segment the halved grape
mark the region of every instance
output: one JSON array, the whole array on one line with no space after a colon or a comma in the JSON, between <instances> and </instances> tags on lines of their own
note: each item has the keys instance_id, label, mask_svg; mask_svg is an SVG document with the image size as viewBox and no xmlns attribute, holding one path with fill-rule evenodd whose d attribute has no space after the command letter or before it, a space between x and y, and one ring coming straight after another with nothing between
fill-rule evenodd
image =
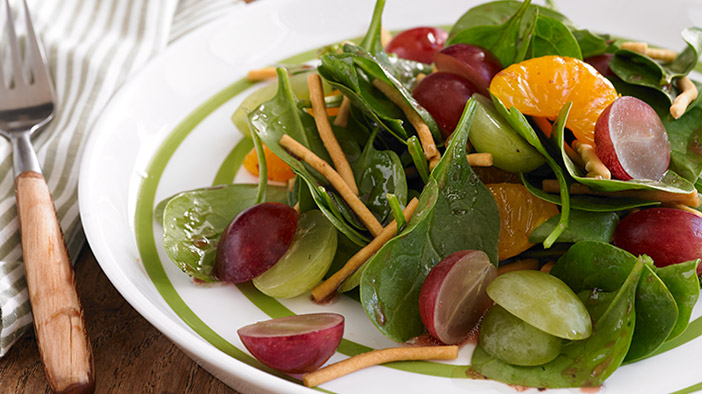
<instances>
[{"instance_id":1,"label":"halved grape","mask_svg":"<svg viewBox=\"0 0 702 394\"><path fill-rule=\"evenodd\" d=\"M494 301L512 314L537 328L557 337L573 340L585 339L591 335L592 329L592 324L590 316L584 304L572 290L562 281L556 277L540 271L524 270L509 272L499 276L488 286L487 293Z\"/></svg>"},{"instance_id":2,"label":"halved grape","mask_svg":"<svg viewBox=\"0 0 702 394\"><path fill-rule=\"evenodd\" d=\"M258 360L272 368L289 373L301 373L313 371L318 368L334 354L339 345L343 335L344 327L344 316L333 313L316 313L290 316L260 322L240 328L237 332L244 345Z\"/></svg>"},{"instance_id":3,"label":"halved grape","mask_svg":"<svg viewBox=\"0 0 702 394\"><path fill-rule=\"evenodd\" d=\"M226 228L222 234L218 243L215 264L216 275L219 280L234 283L241 283L252 279L270 269L287 251L294 236L297 225L297 212L292 208L284 204L273 202L267 202L255 205L241 212Z\"/></svg>"},{"instance_id":4,"label":"halved grape","mask_svg":"<svg viewBox=\"0 0 702 394\"><path fill-rule=\"evenodd\" d=\"M452 344L459 343L467 337L485 311L492 303L485 291L486 287L497 275L497 270L484 251L465 250L453 253L444 259L433 268L425 280L421 289L419 299L419 309L421 318L426 328L433 337L446 344Z\"/></svg>"},{"instance_id":5,"label":"halved grape","mask_svg":"<svg viewBox=\"0 0 702 394\"><path fill-rule=\"evenodd\" d=\"M600 115L595 126L595 142L597 155L612 173L616 177L622 180L641 179L658 181L662 179L669 166L671 148L667 132L655 110L647 103L637 98L629 96L622 96L613 101Z\"/></svg>"},{"instance_id":6,"label":"halved grape","mask_svg":"<svg viewBox=\"0 0 702 394\"><path fill-rule=\"evenodd\" d=\"M444 48L435 55L434 60L437 69L442 72L447 72L459 75L466 79L475 85L480 93L487 96L488 94L488 88L493 76L503 68L499 60L490 52L478 46L467 44L455 44Z\"/></svg>"},{"instance_id":7,"label":"halved grape","mask_svg":"<svg viewBox=\"0 0 702 394\"><path fill-rule=\"evenodd\" d=\"M448 73L437 72L430 74L421 80L413 90L412 94L419 104L427 110L436 121L440 129L442 135L446 138L453 132L462 114L467 101L477 90L475 86L467 80L457 75Z\"/></svg>"},{"instance_id":8,"label":"halved grape","mask_svg":"<svg viewBox=\"0 0 702 394\"><path fill-rule=\"evenodd\" d=\"M417 27L402 32L395 36L386 47L387 53L396 53L399 57L429 64L433 61L435 53L442 48L449 34L443 29L432 27Z\"/></svg>"},{"instance_id":9,"label":"halved grape","mask_svg":"<svg viewBox=\"0 0 702 394\"><path fill-rule=\"evenodd\" d=\"M559 355L564 340L540 330L508 312L498 305L494 305L488 312L483 320L480 331L479 344L489 354L507 363L515 365L528 366L542 365L551 361Z\"/></svg>"},{"instance_id":10,"label":"halved grape","mask_svg":"<svg viewBox=\"0 0 702 394\"><path fill-rule=\"evenodd\" d=\"M311 210L299 216L297 228L291 246L282 258L270 269L261 275L253 279L254 286L263 293L272 297L287 298L298 296L312 289L324 276L332 263L337 247L337 230L319 210Z\"/></svg>"}]
</instances>

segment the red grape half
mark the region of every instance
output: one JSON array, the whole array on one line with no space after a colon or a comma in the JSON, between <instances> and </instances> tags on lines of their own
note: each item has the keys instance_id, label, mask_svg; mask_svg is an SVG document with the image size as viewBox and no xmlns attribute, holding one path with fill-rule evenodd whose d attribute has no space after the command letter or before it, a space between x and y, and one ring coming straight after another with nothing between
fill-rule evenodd
<instances>
[{"instance_id":1,"label":"red grape half","mask_svg":"<svg viewBox=\"0 0 702 394\"><path fill-rule=\"evenodd\" d=\"M668 168L670 159L670 144L665 127L652 107L643 101L631 96L624 96L618 98L601 113L596 123L595 132L595 142L597 155L612 173L616 177L622 180L661 180Z\"/></svg>"},{"instance_id":2,"label":"red grape half","mask_svg":"<svg viewBox=\"0 0 702 394\"><path fill-rule=\"evenodd\" d=\"M443 47L449 34L443 29L432 27L417 27L402 32L395 36L385 48L387 53L394 53L401 58L408 59L428 64L433 62L435 53Z\"/></svg>"},{"instance_id":3,"label":"red grape half","mask_svg":"<svg viewBox=\"0 0 702 394\"><path fill-rule=\"evenodd\" d=\"M255 205L241 212L227 227L220 238L217 248L215 263L216 276L220 280L233 283L241 283L252 279L260 275L273 266L287 251L293 239L297 225L297 212L292 208L284 204L273 202L268 202Z\"/></svg>"},{"instance_id":4,"label":"red grape half","mask_svg":"<svg viewBox=\"0 0 702 394\"><path fill-rule=\"evenodd\" d=\"M485 252L465 250L453 253L443 260L432 269L424 282L420 292L419 303L420 315L425 326L431 335L445 344L455 344L465 339L469 334L485 311L492 303L486 292L487 287L497 275L497 271Z\"/></svg>"},{"instance_id":5,"label":"red grape half","mask_svg":"<svg viewBox=\"0 0 702 394\"><path fill-rule=\"evenodd\" d=\"M313 371L326 362L335 352L339 345L343 335L344 327L344 316L333 313L317 313L289 316L260 322L240 328L237 332L244 345L254 357L269 367L288 373L301 373Z\"/></svg>"}]
</instances>

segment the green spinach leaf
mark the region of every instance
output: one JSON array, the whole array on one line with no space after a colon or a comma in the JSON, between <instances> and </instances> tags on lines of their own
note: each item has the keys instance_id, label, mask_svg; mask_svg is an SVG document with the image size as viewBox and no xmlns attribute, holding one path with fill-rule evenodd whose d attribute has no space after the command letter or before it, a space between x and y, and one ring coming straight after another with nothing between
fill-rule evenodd
<instances>
[{"instance_id":1,"label":"green spinach leaf","mask_svg":"<svg viewBox=\"0 0 702 394\"><path fill-rule=\"evenodd\" d=\"M534 30L530 49L532 58L551 55L572 57L582 59L583 57L579 43L565 24L556 18L539 14L536 20L536 26Z\"/></svg>"},{"instance_id":2,"label":"green spinach leaf","mask_svg":"<svg viewBox=\"0 0 702 394\"><path fill-rule=\"evenodd\" d=\"M633 51L620 49L615 54L610 63L610 69L620 78L627 83L652 88L666 95L671 104L679 90L673 86L674 78L685 76L694 69L702 52L702 28L692 27L684 30L681 34L687 46L671 64L662 64L647 56Z\"/></svg>"},{"instance_id":3,"label":"green spinach leaf","mask_svg":"<svg viewBox=\"0 0 702 394\"><path fill-rule=\"evenodd\" d=\"M553 275L558 277L577 292L599 289L610 292L620 286L626 278L626 274L639 260L645 263L643 269L641 279L637 287L635 303L636 313L636 326L631 345L626 358L628 363L645 357L657 349L668 337L676 323L678 315L678 309L676 301L664 283L655 273L652 260L647 256L636 257L625 251L607 243L588 241L584 241L575 244L569 251L556 262L551 271Z\"/></svg>"},{"instance_id":4,"label":"green spinach leaf","mask_svg":"<svg viewBox=\"0 0 702 394\"><path fill-rule=\"evenodd\" d=\"M608 36L603 36L596 34L584 29L575 29L571 31L574 37L577 41L581 51L583 59L605 53L609 46L607 43Z\"/></svg>"},{"instance_id":5,"label":"green spinach leaf","mask_svg":"<svg viewBox=\"0 0 702 394\"><path fill-rule=\"evenodd\" d=\"M622 211L635 208L660 205L658 202L632 198L619 198L603 197L588 195L574 195L569 196L569 200L571 208L589 212L609 212ZM522 173L521 178L522 182L532 194L546 201L559 205L561 205L560 195L548 193L530 183Z\"/></svg>"},{"instance_id":6,"label":"green spinach leaf","mask_svg":"<svg viewBox=\"0 0 702 394\"><path fill-rule=\"evenodd\" d=\"M217 280L214 275L214 262L218 240L225 228L239 213L255 204L259 186L252 184L236 184L192 190L180 193L168 200L163 212L163 243L165 251L171 260L190 276L209 282ZM284 187L267 186L267 201L286 202L287 192Z\"/></svg>"},{"instance_id":7,"label":"green spinach leaf","mask_svg":"<svg viewBox=\"0 0 702 394\"><path fill-rule=\"evenodd\" d=\"M499 25L480 24L471 26L462 30L449 39L447 45L461 43L479 46L489 51L496 56L504 67L523 60L531 40L531 34L534 29L539 11L538 8L530 8L530 0L525 0L507 21Z\"/></svg>"},{"instance_id":8,"label":"green spinach leaf","mask_svg":"<svg viewBox=\"0 0 702 394\"><path fill-rule=\"evenodd\" d=\"M469 100L450 145L432 174L422 193L414 216L403 232L384 245L365 265L360 284L361 302L368 316L383 334L395 341L405 341L424 332L418 308L418 297L423 281L433 266L452 253L461 250L484 250L493 263L497 265L497 244L499 232L499 215L493 196L472 171L466 160L465 151L470 123L475 110L475 101Z\"/></svg>"},{"instance_id":9,"label":"green spinach leaf","mask_svg":"<svg viewBox=\"0 0 702 394\"><path fill-rule=\"evenodd\" d=\"M660 268L655 268L655 272L664 283L675 299L678 309L678 314L676 323L667 340L671 340L683 333L687 327L689 323L692 310L698 299L700 294L700 285L697 277L696 270L699 260L695 260L686 262L675 264Z\"/></svg>"},{"instance_id":10,"label":"green spinach leaf","mask_svg":"<svg viewBox=\"0 0 702 394\"><path fill-rule=\"evenodd\" d=\"M377 129L369 139L358 161L354 164L353 168L359 191L359 197L379 221L385 224L392 219L391 208L386 197L388 193L394 194L403 205L407 203L407 183L402 163L396 153L390 150L379 151L373 146L377 133Z\"/></svg>"},{"instance_id":11,"label":"green spinach leaf","mask_svg":"<svg viewBox=\"0 0 702 394\"><path fill-rule=\"evenodd\" d=\"M571 209L568 226L558 238L555 242L565 242L574 243L579 241L588 240L607 242L612 240L615 228L619 222L619 215L615 212L610 211L606 212L589 212L575 209ZM529 237L529 243L535 243L543 242L558 224L561 218L557 215L550 218L532 231ZM572 208L576 205L573 201Z\"/></svg>"},{"instance_id":12,"label":"green spinach leaf","mask_svg":"<svg viewBox=\"0 0 702 394\"><path fill-rule=\"evenodd\" d=\"M451 39L459 33L469 28L484 25L501 25L505 23L523 6L523 2L511 0L503 0L485 3L477 6L470 9L460 17L454 25L450 32L449 37ZM539 15L545 15L557 19L573 30L574 24L566 17L560 13L547 7L534 5L531 7L537 7Z\"/></svg>"}]
</instances>

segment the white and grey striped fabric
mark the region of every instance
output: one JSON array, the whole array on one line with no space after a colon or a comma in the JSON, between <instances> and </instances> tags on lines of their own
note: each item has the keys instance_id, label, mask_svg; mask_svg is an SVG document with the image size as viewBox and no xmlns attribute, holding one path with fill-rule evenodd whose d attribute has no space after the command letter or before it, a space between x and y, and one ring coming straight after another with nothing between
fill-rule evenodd
<instances>
[{"instance_id":1,"label":"white and grey striped fabric","mask_svg":"<svg viewBox=\"0 0 702 394\"><path fill-rule=\"evenodd\" d=\"M112 95L130 76L177 38L233 9L245 6L241 0L27 0L35 28L43 43L50 61L51 70L59 100L58 110L55 118L48 128L33 140L46 178L52 193L71 257L75 258L85 241L80 224L77 196L77 182L82 151L93 124ZM4 355L10 347L31 325L31 316L23 268L14 197L11 146L0 137L0 356ZM9 0L14 10L21 10L20 1ZM4 11L0 11L0 25L5 18ZM2 27L0 37L6 36Z\"/></svg>"}]
</instances>

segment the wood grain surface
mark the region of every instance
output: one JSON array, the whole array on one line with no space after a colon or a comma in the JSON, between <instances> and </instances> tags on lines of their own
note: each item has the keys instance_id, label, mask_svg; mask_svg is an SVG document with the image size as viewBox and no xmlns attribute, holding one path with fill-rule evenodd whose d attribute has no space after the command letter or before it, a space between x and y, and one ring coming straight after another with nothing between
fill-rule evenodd
<instances>
[{"instance_id":1,"label":"wood grain surface","mask_svg":"<svg viewBox=\"0 0 702 394\"><path fill-rule=\"evenodd\" d=\"M99 267L90 249L86 245L75 265L78 292L83 305L86 322L93 350L96 376L96 393L210 393L215 394L236 392L215 378L191 360L171 342L135 311L114 288ZM17 342L4 358L0 358L0 393L50 393L38 352L34 334L31 330Z\"/></svg>"}]
</instances>

